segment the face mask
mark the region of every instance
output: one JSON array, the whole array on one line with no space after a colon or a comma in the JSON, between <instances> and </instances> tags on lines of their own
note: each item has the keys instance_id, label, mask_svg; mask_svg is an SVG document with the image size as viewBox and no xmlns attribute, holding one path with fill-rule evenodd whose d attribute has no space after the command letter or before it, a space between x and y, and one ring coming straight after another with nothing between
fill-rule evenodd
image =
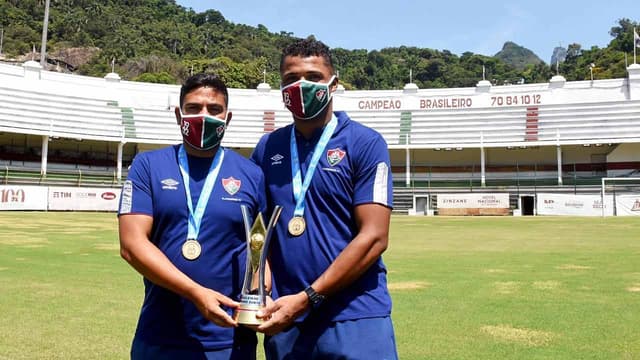
<instances>
[{"instance_id":1,"label":"face mask","mask_svg":"<svg viewBox=\"0 0 640 360\"><path fill-rule=\"evenodd\" d=\"M180 126L183 139L187 143L194 148L200 150L209 150L219 145L224 135L226 128L227 118L222 119L209 115L200 114L192 115L184 115L180 111L181 117Z\"/></svg>"},{"instance_id":2,"label":"face mask","mask_svg":"<svg viewBox=\"0 0 640 360\"><path fill-rule=\"evenodd\" d=\"M288 109L296 118L305 119L311 119L315 117L323 111L329 103L332 97L329 87L333 82L336 76L333 76L327 84L323 83L313 82L301 79L280 89L283 95L283 102Z\"/></svg>"}]
</instances>

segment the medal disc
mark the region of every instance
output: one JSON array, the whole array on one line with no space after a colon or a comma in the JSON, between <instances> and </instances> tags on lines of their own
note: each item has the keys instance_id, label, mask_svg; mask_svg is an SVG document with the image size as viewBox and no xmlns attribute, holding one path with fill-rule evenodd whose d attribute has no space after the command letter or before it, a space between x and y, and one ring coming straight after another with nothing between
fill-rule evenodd
<instances>
[{"instance_id":1,"label":"medal disc","mask_svg":"<svg viewBox=\"0 0 640 360\"><path fill-rule=\"evenodd\" d=\"M300 216L295 216L289 221L288 225L288 229L289 233L293 236L300 236L305 231L306 225L304 218Z\"/></svg>"},{"instance_id":2,"label":"medal disc","mask_svg":"<svg viewBox=\"0 0 640 360\"><path fill-rule=\"evenodd\" d=\"M191 239L187 239L189 240L186 240L182 247L182 253L184 257L188 260L194 260L198 258L200 256L201 252L201 247L197 240Z\"/></svg>"}]
</instances>

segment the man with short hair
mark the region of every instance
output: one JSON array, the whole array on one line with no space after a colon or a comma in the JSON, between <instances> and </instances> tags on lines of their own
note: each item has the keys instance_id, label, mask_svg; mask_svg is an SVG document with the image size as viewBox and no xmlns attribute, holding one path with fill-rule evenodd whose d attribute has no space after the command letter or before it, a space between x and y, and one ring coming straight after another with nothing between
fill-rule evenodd
<instances>
[{"instance_id":1,"label":"man with short hair","mask_svg":"<svg viewBox=\"0 0 640 360\"><path fill-rule=\"evenodd\" d=\"M269 206L283 205L282 220L276 225L270 253L270 263L273 276L273 299L260 315L265 321L257 330L265 333L265 351L268 359L397 359L393 326L390 318L391 302L386 283L386 269L380 256L387 249L392 197L392 184L388 147L379 133L352 120L343 112L332 112L332 97L338 84L328 47L319 41L309 39L296 42L284 49L280 66L283 101L292 114L294 123L264 136L259 142L251 157L264 170Z\"/></svg>"},{"instance_id":2,"label":"man with short hair","mask_svg":"<svg viewBox=\"0 0 640 360\"><path fill-rule=\"evenodd\" d=\"M231 315L241 291L246 257L246 247L241 204L247 205L253 215L267 207L264 197L264 178L260 169L251 161L219 145L232 115L228 108L228 94L226 86L216 75L198 74L189 78L181 88L180 107L176 107L175 114L183 139L182 144L138 154L134 160L123 188L119 213L119 230L122 257L144 277L145 295L131 351L131 359L255 359L257 339L254 332L238 325Z\"/></svg>"}]
</instances>

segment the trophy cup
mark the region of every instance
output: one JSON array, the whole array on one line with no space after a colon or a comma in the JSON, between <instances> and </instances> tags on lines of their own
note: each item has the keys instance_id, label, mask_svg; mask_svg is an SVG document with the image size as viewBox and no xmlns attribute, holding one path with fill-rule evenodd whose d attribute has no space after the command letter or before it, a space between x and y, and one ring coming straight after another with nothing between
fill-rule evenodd
<instances>
[{"instance_id":1,"label":"trophy cup","mask_svg":"<svg viewBox=\"0 0 640 360\"><path fill-rule=\"evenodd\" d=\"M252 225L250 220L251 216L246 205L241 205L245 229L247 245L247 257L245 274L240 301L240 306L237 308L235 316L239 324L250 325L258 325L264 322L260 319L256 318L257 311L266 306L265 271L266 260L271 236L271 231L275 225L279 217L282 210L282 206L276 205L266 228L261 213L258 213Z\"/></svg>"}]
</instances>

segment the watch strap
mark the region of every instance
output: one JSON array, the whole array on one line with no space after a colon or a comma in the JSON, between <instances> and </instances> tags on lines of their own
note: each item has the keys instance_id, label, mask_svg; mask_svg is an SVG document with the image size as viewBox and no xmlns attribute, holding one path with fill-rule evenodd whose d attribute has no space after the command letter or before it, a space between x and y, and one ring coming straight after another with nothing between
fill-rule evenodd
<instances>
[{"instance_id":1,"label":"watch strap","mask_svg":"<svg viewBox=\"0 0 640 360\"><path fill-rule=\"evenodd\" d=\"M312 286L308 286L304 291L306 294L313 309L317 308L322 304L325 299L325 296L318 294Z\"/></svg>"}]
</instances>

